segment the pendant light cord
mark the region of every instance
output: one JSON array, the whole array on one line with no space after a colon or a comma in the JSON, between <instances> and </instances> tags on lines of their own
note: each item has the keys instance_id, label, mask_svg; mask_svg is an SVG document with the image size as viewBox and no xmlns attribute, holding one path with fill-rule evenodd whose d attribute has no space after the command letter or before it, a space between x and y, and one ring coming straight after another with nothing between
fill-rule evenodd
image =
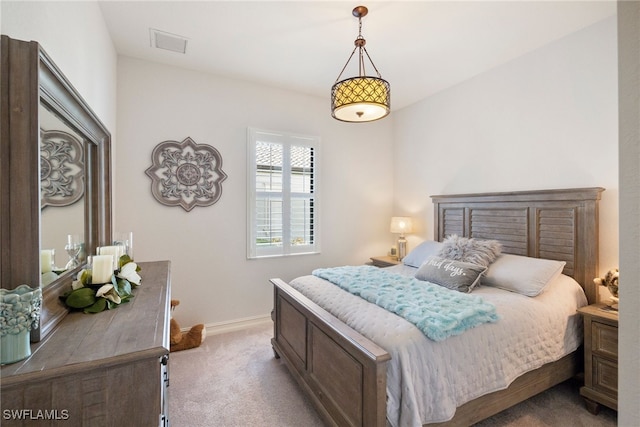
<instances>
[{"instance_id":1,"label":"pendant light cord","mask_svg":"<svg viewBox=\"0 0 640 427\"><path fill-rule=\"evenodd\" d=\"M336 84L339 80L352 58L356 50L359 50L359 78L366 75L364 63L363 50L376 73L378 78L382 78L380 73L375 65L372 60L365 47L366 41L362 35L362 18L358 16L359 26L358 36L354 42L355 46L344 66L336 79Z\"/></svg>"}]
</instances>

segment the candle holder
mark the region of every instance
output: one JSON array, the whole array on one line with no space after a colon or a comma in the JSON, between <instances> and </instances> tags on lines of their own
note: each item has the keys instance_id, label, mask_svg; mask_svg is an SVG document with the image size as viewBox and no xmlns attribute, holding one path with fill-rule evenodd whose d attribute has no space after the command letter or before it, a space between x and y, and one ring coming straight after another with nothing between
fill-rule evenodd
<instances>
[{"instance_id":1,"label":"candle holder","mask_svg":"<svg viewBox=\"0 0 640 427\"><path fill-rule=\"evenodd\" d=\"M119 246L123 247L123 254L127 254L131 258L133 259L133 232L116 232L114 235L114 240L113 244Z\"/></svg>"},{"instance_id":2,"label":"candle holder","mask_svg":"<svg viewBox=\"0 0 640 427\"><path fill-rule=\"evenodd\" d=\"M68 262L65 267L66 270L73 269L80 265L80 259L79 261L80 254L83 248L83 243L79 235L69 234L67 237L67 243L65 246L65 250L70 258Z\"/></svg>"},{"instance_id":3,"label":"candle holder","mask_svg":"<svg viewBox=\"0 0 640 427\"><path fill-rule=\"evenodd\" d=\"M72 289L60 297L70 309L81 310L85 313L97 313L109 309L117 308L122 303L128 302L133 296L132 290L141 284L141 278L137 271L141 270L134 261L127 255L122 255L116 264L119 268L113 269L113 255L96 255L88 257L87 268L79 272L76 280L72 282Z\"/></svg>"}]
</instances>

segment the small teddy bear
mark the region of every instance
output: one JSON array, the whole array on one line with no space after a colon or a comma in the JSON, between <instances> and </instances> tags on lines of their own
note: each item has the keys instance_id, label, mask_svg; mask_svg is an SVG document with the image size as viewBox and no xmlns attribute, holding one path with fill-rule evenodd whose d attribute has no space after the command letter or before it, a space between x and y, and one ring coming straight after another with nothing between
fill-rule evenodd
<instances>
[{"instance_id":1,"label":"small teddy bear","mask_svg":"<svg viewBox=\"0 0 640 427\"><path fill-rule=\"evenodd\" d=\"M611 307L614 309L617 309L619 300L618 295L619 271L617 268L608 271L603 278L597 278L593 279L594 283L598 286L605 286L609 291L612 295L612 303Z\"/></svg>"},{"instance_id":2,"label":"small teddy bear","mask_svg":"<svg viewBox=\"0 0 640 427\"><path fill-rule=\"evenodd\" d=\"M170 323L170 351L172 352L194 348L199 346L206 337L206 330L203 324L200 324L192 326L189 331L183 332L175 319L171 318ZM180 304L180 300L172 299L171 302L171 310L173 311L176 306Z\"/></svg>"}]
</instances>

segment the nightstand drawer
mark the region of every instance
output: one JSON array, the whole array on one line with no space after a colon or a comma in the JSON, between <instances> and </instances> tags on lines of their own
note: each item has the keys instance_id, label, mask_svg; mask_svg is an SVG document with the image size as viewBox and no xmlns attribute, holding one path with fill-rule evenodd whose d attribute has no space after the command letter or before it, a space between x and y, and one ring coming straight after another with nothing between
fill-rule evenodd
<instances>
[{"instance_id":1,"label":"nightstand drawer","mask_svg":"<svg viewBox=\"0 0 640 427\"><path fill-rule=\"evenodd\" d=\"M592 351L597 354L617 359L618 355L618 328L599 322L593 321L592 324Z\"/></svg>"},{"instance_id":2,"label":"nightstand drawer","mask_svg":"<svg viewBox=\"0 0 640 427\"><path fill-rule=\"evenodd\" d=\"M610 310L605 304L600 303L583 307L577 310L583 315L584 333L585 384L580 389L580 393L585 399L587 409L597 415L600 403L617 411L618 371L618 312Z\"/></svg>"},{"instance_id":3,"label":"nightstand drawer","mask_svg":"<svg viewBox=\"0 0 640 427\"><path fill-rule=\"evenodd\" d=\"M598 391L605 393L615 398L617 397L618 385L618 366L617 362L605 358L601 358L597 356L593 356L593 388Z\"/></svg>"}]
</instances>

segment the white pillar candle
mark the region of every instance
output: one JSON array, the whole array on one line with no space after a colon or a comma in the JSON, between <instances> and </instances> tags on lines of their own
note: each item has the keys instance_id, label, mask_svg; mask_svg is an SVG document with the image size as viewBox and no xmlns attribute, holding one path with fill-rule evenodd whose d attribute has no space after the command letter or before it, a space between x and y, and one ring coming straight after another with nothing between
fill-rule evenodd
<instances>
[{"instance_id":1,"label":"white pillar candle","mask_svg":"<svg viewBox=\"0 0 640 427\"><path fill-rule=\"evenodd\" d=\"M108 246L98 247L97 251L99 255L113 255L113 270L118 269L118 263L120 258L123 254L122 247L118 245L119 246Z\"/></svg>"},{"instance_id":2,"label":"white pillar candle","mask_svg":"<svg viewBox=\"0 0 640 427\"><path fill-rule=\"evenodd\" d=\"M114 271L113 268L113 255L97 255L92 257L92 284L99 284L110 283Z\"/></svg>"},{"instance_id":3,"label":"white pillar candle","mask_svg":"<svg viewBox=\"0 0 640 427\"><path fill-rule=\"evenodd\" d=\"M53 255L53 251L49 249L44 249L46 250L41 250L41 273L45 273L50 272L52 271Z\"/></svg>"}]
</instances>

